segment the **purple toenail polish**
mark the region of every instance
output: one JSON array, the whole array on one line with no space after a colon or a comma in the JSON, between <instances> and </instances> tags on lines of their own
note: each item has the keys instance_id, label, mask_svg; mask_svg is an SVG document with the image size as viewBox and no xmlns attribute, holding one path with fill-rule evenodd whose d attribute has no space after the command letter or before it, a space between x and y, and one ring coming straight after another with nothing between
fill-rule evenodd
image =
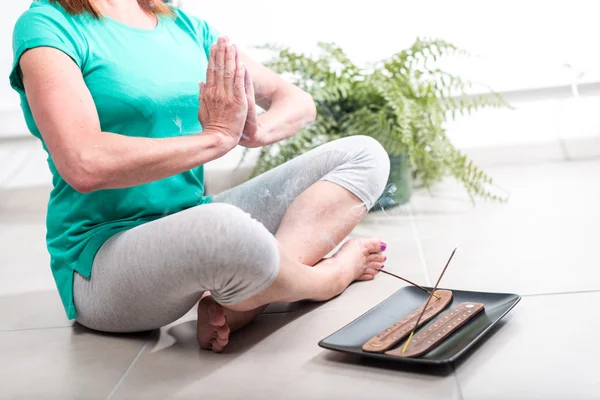
<instances>
[{"instance_id":1,"label":"purple toenail polish","mask_svg":"<svg viewBox=\"0 0 600 400\"><path fill-rule=\"evenodd\" d=\"M386 265L382 264L381 268L382 270L385 266Z\"/></svg>"},{"instance_id":2,"label":"purple toenail polish","mask_svg":"<svg viewBox=\"0 0 600 400\"><path fill-rule=\"evenodd\" d=\"M385 243L381 243L381 250L384 251L386 250L387 246Z\"/></svg>"}]
</instances>

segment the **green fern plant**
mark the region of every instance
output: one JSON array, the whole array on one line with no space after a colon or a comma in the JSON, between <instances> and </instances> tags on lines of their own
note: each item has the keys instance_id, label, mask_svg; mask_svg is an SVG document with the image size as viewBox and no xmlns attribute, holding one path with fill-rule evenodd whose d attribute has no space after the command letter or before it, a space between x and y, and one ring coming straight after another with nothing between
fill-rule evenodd
<instances>
[{"instance_id":1,"label":"green fern plant","mask_svg":"<svg viewBox=\"0 0 600 400\"><path fill-rule=\"evenodd\" d=\"M412 46L368 68L361 68L354 64L339 47L331 43L318 43L319 52L315 57L294 52L288 48L269 45L260 46L276 54L266 65L312 95L317 107L316 121L285 141L262 148L251 177L256 176L324 143L343 137L354 135L367 135L379 140L391 157L404 156L408 158L414 182L429 189L436 182L447 176L453 176L461 182L472 200L476 197L501 201L505 199L491 192L492 179L470 161L447 138L444 124L458 114L467 114L486 107L509 107L500 96L490 91L488 95L470 97L465 94L471 84L454 75L429 65L442 57L452 55L467 55L464 51L442 40L427 40L418 38Z\"/></svg>"}]
</instances>

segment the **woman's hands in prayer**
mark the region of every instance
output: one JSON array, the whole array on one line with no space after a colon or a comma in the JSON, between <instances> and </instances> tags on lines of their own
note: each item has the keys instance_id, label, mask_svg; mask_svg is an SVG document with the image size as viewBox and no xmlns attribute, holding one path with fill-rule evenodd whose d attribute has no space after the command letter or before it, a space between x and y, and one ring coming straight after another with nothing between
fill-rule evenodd
<instances>
[{"instance_id":1,"label":"woman's hands in prayer","mask_svg":"<svg viewBox=\"0 0 600 400\"><path fill-rule=\"evenodd\" d=\"M211 50L207 71L206 83L200 83L200 106L198 116L204 130L216 131L228 147L233 148L239 143L246 125L248 125L248 113L249 109L246 79L246 69L239 59L237 47L230 43L227 38L221 37ZM249 131L253 132L250 125Z\"/></svg>"},{"instance_id":2,"label":"woman's hands in prayer","mask_svg":"<svg viewBox=\"0 0 600 400\"><path fill-rule=\"evenodd\" d=\"M212 128L218 138L226 138L226 142L220 140L221 144L230 150L239 145L249 148L261 147L275 143L292 136L314 120L316 113L314 101L308 94L283 79L272 71L248 58L225 38L219 38L217 44L212 47L207 74L207 84L201 84L201 91L199 119L205 129ZM259 105L267 111L258 117L256 96L260 98ZM244 60L249 64L245 67L240 59Z\"/></svg>"},{"instance_id":3,"label":"woman's hands in prayer","mask_svg":"<svg viewBox=\"0 0 600 400\"><path fill-rule=\"evenodd\" d=\"M261 147L263 145L260 140L260 126L258 120L256 103L255 98L254 84L251 76L248 70L246 68L245 75L245 88L248 106L247 118L239 145L249 148Z\"/></svg>"}]
</instances>

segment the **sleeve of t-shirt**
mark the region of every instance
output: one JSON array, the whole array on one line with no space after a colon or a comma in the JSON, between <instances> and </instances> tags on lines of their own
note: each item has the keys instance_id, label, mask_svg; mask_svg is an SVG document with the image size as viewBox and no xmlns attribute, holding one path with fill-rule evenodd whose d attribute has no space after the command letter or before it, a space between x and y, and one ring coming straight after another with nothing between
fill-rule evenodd
<instances>
[{"instance_id":1,"label":"sleeve of t-shirt","mask_svg":"<svg viewBox=\"0 0 600 400\"><path fill-rule=\"evenodd\" d=\"M13 32L13 60L12 69L10 75L10 83L13 88L19 92L23 91L23 83L20 75L19 62L21 57L27 50L39 47L51 47L60 50L66 54L81 68L84 61L84 54L82 42L67 19L61 12L54 8L49 6L43 6L29 9L17 20Z\"/></svg>"},{"instance_id":2,"label":"sleeve of t-shirt","mask_svg":"<svg viewBox=\"0 0 600 400\"><path fill-rule=\"evenodd\" d=\"M219 35L219 31L205 20L196 16L183 11L179 8L175 7L171 9L173 10L177 18L181 18L182 22L188 29L192 30L199 45L201 45L208 59L210 56L210 50L213 44L217 42Z\"/></svg>"}]
</instances>

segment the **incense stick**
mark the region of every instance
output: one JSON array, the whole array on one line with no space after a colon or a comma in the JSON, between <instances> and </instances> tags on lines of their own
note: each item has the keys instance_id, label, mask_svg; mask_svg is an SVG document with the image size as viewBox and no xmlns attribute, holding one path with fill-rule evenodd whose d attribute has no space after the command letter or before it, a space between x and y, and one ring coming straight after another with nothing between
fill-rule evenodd
<instances>
[{"instance_id":1,"label":"incense stick","mask_svg":"<svg viewBox=\"0 0 600 400\"><path fill-rule=\"evenodd\" d=\"M428 298L419 317L416 322L407 341L402 350L403 354L406 350L422 317L426 310L428 305L444 274L454 255L457 249L456 247L451 254L448 260L433 289L433 292Z\"/></svg>"},{"instance_id":2,"label":"incense stick","mask_svg":"<svg viewBox=\"0 0 600 400\"><path fill-rule=\"evenodd\" d=\"M379 269L379 271L396 278L404 281L410 284L411 284L427 293L434 296L435 297L439 300L441 298L428 290L424 288L409 280L394 274L382 269Z\"/></svg>"}]
</instances>

